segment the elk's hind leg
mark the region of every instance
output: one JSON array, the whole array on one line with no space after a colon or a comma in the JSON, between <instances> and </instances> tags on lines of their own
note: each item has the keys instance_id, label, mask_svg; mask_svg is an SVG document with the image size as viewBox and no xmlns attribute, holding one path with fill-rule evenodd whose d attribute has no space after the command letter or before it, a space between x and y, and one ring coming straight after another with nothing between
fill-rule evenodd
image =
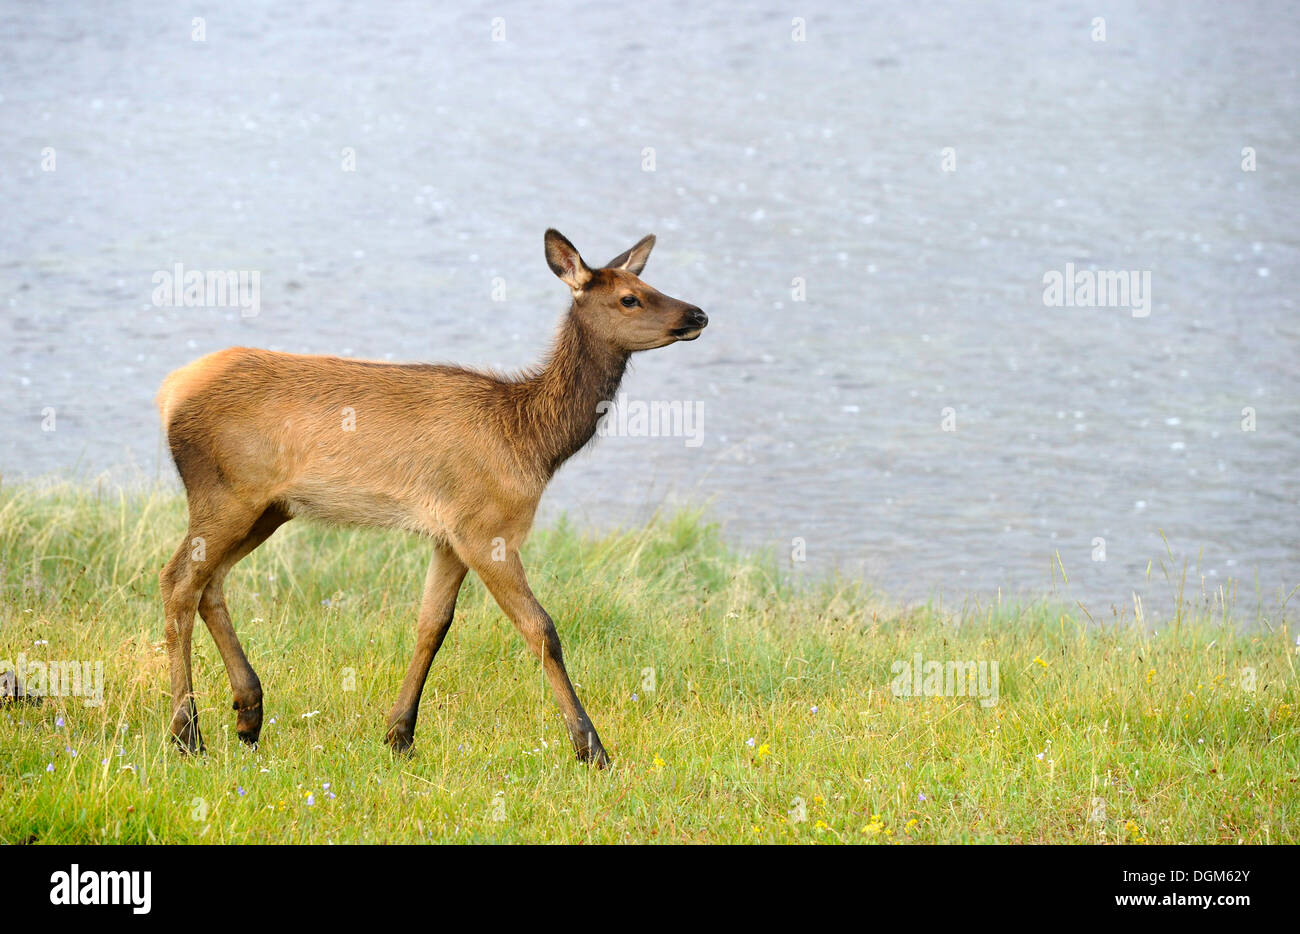
<instances>
[{"instance_id":1,"label":"elk's hind leg","mask_svg":"<svg viewBox=\"0 0 1300 934\"><path fill-rule=\"evenodd\" d=\"M247 535L222 561L203 590L198 607L225 665L232 689L234 709L237 713L237 731L240 739L251 746L257 744L263 719L262 690L259 679L249 663L233 628L224 595L224 579L236 564L267 540L276 529L290 518L279 506L270 506L256 521Z\"/></svg>"},{"instance_id":2,"label":"elk's hind leg","mask_svg":"<svg viewBox=\"0 0 1300 934\"><path fill-rule=\"evenodd\" d=\"M201 752L203 747L193 696L190 672L190 652L193 623L193 608L188 611L175 598L178 588L183 592L188 591L188 569L191 546L187 536L160 574L160 589L165 615L164 635L168 659L172 704L170 731L174 741L185 752Z\"/></svg>"},{"instance_id":3,"label":"elk's hind leg","mask_svg":"<svg viewBox=\"0 0 1300 934\"><path fill-rule=\"evenodd\" d=\"M262 510L254 510L217 488L208 488L198 496L186 477L190 512L189 534L160 574L160 587L164 602L165 620L164 630L169 664L172 701L171 735L183 751L194 753L204 751L193 693L191 654L194 619L201 595L223 561L249 534Z\"/></svg>"}]
</instances>

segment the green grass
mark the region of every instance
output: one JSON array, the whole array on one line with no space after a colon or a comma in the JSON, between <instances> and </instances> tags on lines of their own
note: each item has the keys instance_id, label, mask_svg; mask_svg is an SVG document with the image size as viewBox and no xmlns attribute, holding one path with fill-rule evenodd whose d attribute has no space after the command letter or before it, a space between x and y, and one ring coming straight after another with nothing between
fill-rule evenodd
<instances>
[{"instance_id":1,"label":"green grass","mask_svg":"<svg viewBox=\"0 0 1300 934\"><path fill-rule=\"evenodd\" d=\"M0 708L0 842L818 842L1107 842L1295 843L1300 837L1300 735L1292 625L1244 632L1221 614L1184 608L1168 625L1099 624L1050 605L965 607L960 619L931 607L895 609L859 587L832 582L793 588L771 562L734 553L699 515L677 515L632 532L592 539L563 524L534 534L525 555L534 588L559 626L570 671L615 763L604 773L577 764L538 664L472 575L461 594L456 622L430 673L411 758L394 758L382 743L383 725L413 648L414 620L428 547L409 535L289 525L232 573L226 589L237 631L264 685L267 722L256 752L237 742L224 668L201 621L195 628L194 669L207 756L183 758L166 741L169 704L156 573L184 533L184 502L168 492L106 495L67 486L0 489L0 658L101 661L105 702L93 708L74 696ZM891 664L918 654L929 660L997 661L1000 679L996 706L968 697L896 697Z\"/></svg>"}]
</instances>

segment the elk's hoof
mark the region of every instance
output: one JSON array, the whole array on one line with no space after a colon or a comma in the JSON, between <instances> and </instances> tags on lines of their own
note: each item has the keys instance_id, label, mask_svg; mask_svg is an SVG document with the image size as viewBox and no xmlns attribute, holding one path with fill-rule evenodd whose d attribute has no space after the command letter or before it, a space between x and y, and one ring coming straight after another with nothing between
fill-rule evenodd
<instances>
[{"instance_id":1,"label":"elk's hoof","mask_svg":"<svg viewBox=\"0 0 1300 934\"><path fill-rule=\"evenodd\" d=\"M250 746L257 746L263 719L263 709L260 701L248 707L241 708L237 702L233 705L237 713L237 733L241 741Z\"/></svg>"},{"instance_id":2,"label":"elk's hoof","mask_svg":"<svg viewBox=\"0 0 1300 934\"><path fill-rule=\"evenodd\" d=\"M192 698L189 702L175 711L170 727L170 731L173 741L184 754L204 754L205 749L198 723L197 710Z\"/></svg>"},{"instance_id":3,"label":"elk's hoof","mask_svg":"<svg viewBox=\"0 0 1300 934\"><path fill-rule=\"evenodd\" d=\"M206 749L196 720L192 719L179 727L173 725L171 736L173 742L182 753L188 755L200 755L205 753Z\"/></svg>"},{"instance_id":4,"label":"elk's hoof","mask_svg":"<svg viewBox=\"0 0 1300 934\"><path fill-rule=\"evenodd\" d=\"M602 746L596 744L596 746L578 750L577 755L578 760L598 769L605 769L610 765L611 761L608 755Z\"/></svg>"},{"instance_id":5,"label":"elk's hoof","mask_svg":"<svg viewBox=\"0 0 1300 934\"><path fill-rule=\"evenodd\" d=\"M385 740L394 754L408 754L414 739L414 727L403 722L397 722L390 726L386 735Z\"/></svg>"}]
</instances>

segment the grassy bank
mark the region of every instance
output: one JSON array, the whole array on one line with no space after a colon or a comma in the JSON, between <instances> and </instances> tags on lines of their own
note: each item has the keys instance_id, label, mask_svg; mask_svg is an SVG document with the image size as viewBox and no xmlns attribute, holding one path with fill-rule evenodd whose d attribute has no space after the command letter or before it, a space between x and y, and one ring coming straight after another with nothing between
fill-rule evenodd
<instances>
[{"instance_id":1,"label":"grassy bank","mask_svg":"<svg viewBox=\"0 0 1300 934\"><path fill-rule=\"evenodd\" d=\"M0 491L0 658L103 662L103 704L67 696L0 708L0 842L383 842L458 841L1295 843L1300 837L1300 741L1293 625L1243 635L1226 620L1189 612L1147 633L1130 625L1088 625L1082 614L1044 606L967 608L959 622L932 609L892 610L858 588L831 585L796 591L761 561L733 554L698 516L681 515L623 535L591 540L564 526L538 531L526 550L533 586L559 626L570 671L615 763L603 774L576 764L539 666L473 576L461 594L457 618L426 685L413 757L395 760L380 738L410 654L427 546L403 535L289 525L232 573L227 590L235 626L266 691L266 723L256 752L238 743L224 669L202 622L195 627L194 667L207 756L187 761L165 741L169 703L156 574L184 533L184 502L170 494L107 496L67 487ZM922 660L998 663L997 696L896 696L894 662Z\"/></svg>"}]
</instances>

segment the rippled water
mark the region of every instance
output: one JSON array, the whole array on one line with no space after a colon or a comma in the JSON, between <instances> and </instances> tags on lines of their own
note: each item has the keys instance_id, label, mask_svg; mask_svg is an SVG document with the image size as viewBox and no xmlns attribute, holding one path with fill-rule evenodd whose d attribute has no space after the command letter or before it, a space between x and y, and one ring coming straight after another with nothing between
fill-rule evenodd
<instances>
[{"instance_id":1,"label":"rippled water","mask_svg":"<svg viewBox=\"0 0 1300 934\"><path fill-rule=\"evenodd\" d=\"M702 402L703 444L689 448L681 438L607 437L562 470L542 506L598 527L637 521L663 501L707 504L735 541L789 553L796 537L806 543L806 575L838 567L899 598L1047 591L1058 556L1070 580L1055 589L1099 614L1171 593L1155 561L1188 571L1192 591L1242 579L1238 600L1275 606L1300 581L1297 219L1300 215L1300 14L1289 4L924 4L770 4L749 12L699 4L498 3L489 13L430 12L428 4L226 4L207 13L204 41L193 41L191 13L163 3L108 9L4 3L0 10L0 361L0 442L5 479L68 471L158 474L159 432L151 399L164 373L201 353L232 344L375 357L521 366L539 357L566 300L542 259L541 231L557 225L594 261L604 261L650 230L660 237L645 279L708 310L713 323L700 341L642 355L624 387L631 399ZM1151 272L1151 311L1044 306L1043 275L1066 265ZM189 269L259 271L260 311L155 306L153 274L180 261ZM1257 171L1242 171L1243 146L1256 150ZM805 19L806 42L792 40L793 15ZM1106 41L1091 38L1097 14L1106 16ZM1256 431L1241 430L1245 407L1255 410ZM56 410L56 431L41 430L45 409Z\"/></svg>"}]
</instances>

